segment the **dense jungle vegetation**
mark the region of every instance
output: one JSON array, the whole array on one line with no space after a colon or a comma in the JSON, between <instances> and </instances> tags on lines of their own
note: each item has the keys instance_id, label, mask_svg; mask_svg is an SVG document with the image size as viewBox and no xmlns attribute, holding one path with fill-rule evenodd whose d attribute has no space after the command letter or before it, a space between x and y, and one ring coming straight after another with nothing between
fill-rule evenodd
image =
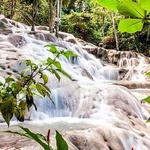
<instances>
[{"instance_id":1,"label":"dense jungle vegetation","mask_svg":"<svg viewBox=\"0 0 150 150\"><path fill-rule=\"evenodd\" d=\"M150 38L149 37L149 26L147 29L147 25L150 22L145 22L143 28L141 32L136 32L134 35L130 33L124 32L126 33L121 33L117 31L119 20L124 17L123 15L104 6L98 4L102 1L82 0L63 0L59 2L59 11L56 10L57 1L49 0L48 1L44 0L1 0L1 11L6 17L31 25L34 23L36 25L46 25L50 27L50 32L53 32L54 27L58 22L60 26L60 30L64 32L68 32L73 34L77 37L89 42L102 46L109 49L109 48L114 49L116 48L120 50L130 50L139 51L149 55ZM115 44L117 39L117 45ZM136 18L138 16L133 16ZM56 18L61 18L60 20ZM128 9L128 6L125 7Z\"/></svg>"}]
</instances>

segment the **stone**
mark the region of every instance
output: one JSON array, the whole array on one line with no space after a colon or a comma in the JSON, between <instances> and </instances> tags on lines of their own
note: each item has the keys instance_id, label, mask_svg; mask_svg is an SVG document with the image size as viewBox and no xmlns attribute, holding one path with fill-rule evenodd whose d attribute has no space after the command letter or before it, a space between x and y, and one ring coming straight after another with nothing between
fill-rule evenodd
<instances>
[{"instance_id":1,"label":"stone","mask_svg":"<svg viewBox=\"0 0 150 150\"><path fill-rule=\"evenodd\" d=\"M27 43L24 37L19 35L11 35L8 37L8 41L16 47L21 47L25 45Z\"/></svg>"},{"instance_id":2,"label":"stone","mask_svg":"<svg viewBox=\"0 0 150 150\"><path fill-rule=\"evenodd\" d=\"M7 29L7 24L1 20L0 21L0 29Z\"/></svg>"},{"instance_id":3,"label":"stone","mask_svg":"<svg viewBox=\"0 0 150 150\"><path fill-rule=\"evenodd\" d=\"M14 32L10 29L0 29L0 34L8 35L13 33Z\"/></svg>"},{"instance_id":4,"label":"stone","mask_svg":"<svg viewBox=\"0 0 150 150\"><path fill-rule=\"evenodd\" d=\"M47 26L36 26L36 30L44 30L49 31L49 27Z\"/></svg>"}]
</instances>

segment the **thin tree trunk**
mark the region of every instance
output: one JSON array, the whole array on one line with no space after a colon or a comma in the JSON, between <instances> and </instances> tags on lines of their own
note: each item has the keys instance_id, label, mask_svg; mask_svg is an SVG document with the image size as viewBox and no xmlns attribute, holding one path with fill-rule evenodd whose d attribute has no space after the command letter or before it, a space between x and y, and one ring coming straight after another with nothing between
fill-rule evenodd
<instances>
[{"instance_id":1,"label":"thin tree trunk","mask_svg":"<svg viewBox=\"0 0 150 150\"><path fill-rule=\"evenodd\" d=\"M61 6L60 1L61 0L57 0L57 6L56 19L56 37L58 37L59 30L59 26L60 12L60 4Z\"/></svg>"},{"instance_id":2,"label":"thin tree trunk","mask_svg":"<svg viewBox=\"0 0 150 150\"><path fill-rule=\"evenodd\" d=\"M116 44L116 49L119 50L119 46L118 33L116 27L114 18L114 14L112 12L111 15L112 21L114 33Z\"/></svg>"},{"instance_id":3,"label":"thin tree trunk","mask_svg":"<svg viewBox=\"0 0 150 150\"><path fill-rule=\"evenodd\" d=\"M12 19L15 13L16 4L16 0L12 0L11 3L11 8L10 19Z\"/></svg>"},{"instance_id":4,"label":"thin tree trunk","mask_svg":"<svg viewBox=\"0 0 150 150\"><path fill-rule=\"evenodd\" d=\"M38 0L34 0L32 6L32 24L31 31L35 31L35 20L37 15L38 9Z\"/></svg>"},{"instance_id":5,"label":"thin tree trunk","mask_svg":"<svg viewBox=\"0 0 150 150\"><path fill-rule=\"evenodd\" d=\"M48 18L49 22L49 29L50 33L53 33L54 31L55 22L56 18L56 3L55 1L53 5L53 0L48 0L49 10L49 20Z\"/></svg>"}]
</instances>

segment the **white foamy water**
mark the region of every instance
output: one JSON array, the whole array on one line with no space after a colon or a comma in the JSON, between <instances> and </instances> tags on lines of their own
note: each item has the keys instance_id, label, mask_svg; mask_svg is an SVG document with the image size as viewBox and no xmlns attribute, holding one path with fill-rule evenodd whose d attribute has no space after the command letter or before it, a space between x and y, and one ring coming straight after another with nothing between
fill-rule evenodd
<instances>
[{"instance_id":1,"label":"white foamy water","mask_svg":"<svg viewBox=\"0 0 150 150\"><path fill-rule=\"evenodd\" d=\"M60 83L53 75L49 75L49 81L48 85L52 90L52 98L55 104L55 105L47 98L41 99L35 96L35 101L38 108L37 113L33 108L28 115L31 121L25 123L25 124L41 126L42 128L51 124L56 124L56 127L63 123L63 128L68 127L74 127L75 123L78 127L78 131L83 124L89 128L98 128L98 131L92 130L91 135L96 140L96 133L105 134L109 144L117 142L113 145L118 144L117 148L111 148L115 150L130 150L133 144L135 149L136 150L148 150L150 146L150 135L149 128L146 127L145 122L149 117L149 113L136 97L125 87L114 85L114 81L121 80L119 72L121 68L128 70L123 80L138 81L145 81L145 78L143 68L147 68L148 64L143 56L124 56L118 60L118 65L116 66L104 62L82 49L82 45L80 43L74 44L55 38L55 41L46 41L47 38L45 34L41 32L37 34L30 34L24 31L30 28L19 24L18 28L14 27L14 37L19 35L24 38L25 42L23 46L13 45L8 41L8 37L13 35L0 35L0 49L3 53L2 60L4 61L9 57L17 57L18 60L25 59L30 59L35 62L38 63L45 60L49 57L53 58L54 56L43 47L48 43L55 43L59 49L71 50L78 55L78 59L71 58L69 62L65 57L62 57L57 60L62 64L62 68L71 75L74 81L71 81L62 75ZM13 69L20 70L16 60L11 62ZM9 56L8 50L15 50L15 52ZM104 143L100 143L105 147ZM112 142L110 139L112 136ZM98 150L93 148L92 150ZM86 134L88 137L89 133Z\"/></svg>"}]
</instances>

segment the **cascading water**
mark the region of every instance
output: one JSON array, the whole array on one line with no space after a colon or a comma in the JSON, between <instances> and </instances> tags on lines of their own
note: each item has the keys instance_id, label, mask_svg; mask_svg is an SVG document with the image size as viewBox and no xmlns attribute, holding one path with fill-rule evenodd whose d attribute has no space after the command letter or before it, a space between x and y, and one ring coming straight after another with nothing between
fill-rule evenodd
<instances>
[{"instance_id":1,"label":"cascading water","mask_svg":"<svg viewBox=\"0 0 150 150\"><path fill-rule=\"evenodd\" d=\"M45 31L40 31L33 33L28 32L29 27L22 25L17 26L9 20L6 21L9 29L13 30L13 33L8 35L0 34L0 51L4 53L0 58L0 64L5 70L0 74L4 75L6 73L13 72L14 70L18 71L22 69L17 63L18 60L26 59L30 59L37 63L44 60L48 57L55 57L43 47L48 43L55 43L59 49L71 50L78 55L77 59L72 59L69 61L63 57L57 60L62 64L62 68L71 75L74 81L71 81L62 75L60 83L53 75L49 75L49 86L52 90L52 98L55 104L55 105L47 98L42 99L35 97L38 109L37 113L33 108L28 115L28 119L38 122L37 120L44 124L44 120L54 117L63 117L67 125L67 121L71 121L75 124L74 119L78 119L78 124L87 123L94 127L87 130L72 132L68 133L70 141L76 145L74 138L78 141L79 136L88 141L88 148L83 145L78 143L77 147L81 150L107 150L111 149L116 150L130 150L133 144L135 149L136 150L148 150L150 146L150 131L143 122L148 118L149 113L136 97L132 94L130 90L122 86L118 86L113 83L121 80L140 81L138 80L145 81L143 73L141 70L148 67L148 61L141 55L137 56L127 55L119 54L118 63L114 65L104 62L82 49L82 44L76 40L72 35L71 37L77 43L74 44L61 39L57 39L54 35L50 35ZM125 77L120 77L123 71ZM65 34L65 36L70 36L69 34ZM99 143L97 143L97 139L99 139ZM80 144L81 148L79 148Z\"/></svg>"}]
</instances>

